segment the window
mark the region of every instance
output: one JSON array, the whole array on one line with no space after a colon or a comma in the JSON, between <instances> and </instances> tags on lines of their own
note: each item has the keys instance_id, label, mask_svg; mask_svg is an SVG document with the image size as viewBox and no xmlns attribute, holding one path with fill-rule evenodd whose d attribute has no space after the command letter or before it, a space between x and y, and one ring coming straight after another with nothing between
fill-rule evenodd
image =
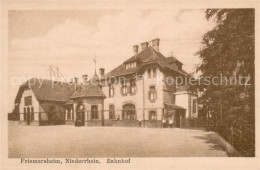
<instances>
[{"instance_id":1,"label":"window","mask_svg":"<svg viewBox=\"0 0 260 170\"><path fill-rule=\"evenodd\" d=\"M149 91L149 99L151 102L155 102L157 97L156 94L156 90L155 86L150 86Z\"/></svg>"},{"instance_id":2,"label":"window","mask_svg":"<svg viewBox=\"0 0 260 170\"><path fill-rule=\"evenodd\" d=\"M151 78L151 70L149 68L148 73L148 78Z\"/></svg>"},{"instance_id":3,"label":"window","mask_svg":"<svg viewBox=\"0 0 260 170\"><path fill-rule=\"evenodd\" d=\"M122 115L122 119L126 119L131 120L135 119L135 105L131 104L126 104L124 105L123 106Z\"/></svg>"},{"instance_id":4,"label":"window","mask_svg":"<svg viewBox=\"0 0 260 170\"><path fill-rule=\"evenodd\" d=\"M109 105L109 119L115 119L115 109L113 104Z\"/></svg>"},{"instance_id":5,"label":"window","mask_svg":"<svg viewBox=\"0 0 260 170\"><path fill-rule=\"evenodd\" d=\"M157 120L157 116L156 111L150 111L149 114L149 120Z\"/></svg>"},{"instance_id":6,"label":"window","mask_svg":"<svg viewBox=\"0 0 260 170\"><path fill-rule=\"evenodd\" d=\"M197 103L197 99L194 99L193 102L193 113L196 113L196 111L197 107L196 109Z\"/></svg>"},{"instance_id":7,"label":"window","mask_svg":"<svg viewBox=\"0 0 260 170\"><path fill-rule=\"evenodd\" d=\"M98 106L96 105L92 105L91 108L91 113L92 119L98 119Z\"/></svg>"},{"instance_id":8,"label":"window","mask_svg":"<svg viewBox=\"0 0 260 170\"><path fill-rule=\"evenodd\" d=\"M109 97L113 97L114 95L114 87L111 83L109 86Z\"/></svg>"},{"instance_id":9,"label":"window","mask_svg":"<svg viewBox=\"0 0 260 170\"><path fill-rule=\"evenodd\" d=\"M153 77L155 78L157 74L156 69L155 67L153 70Z\"/></svg>"},{"instance_id":10,"label":"window","mask_svg":"<svg viewBox=\"0 0 260 170\"><path fill-rule=\"evenodd\" d=\"M71 114L72 116L71 111L71 109L68 109L67 115L67 119L70 120L71 120Z\"/></svg>"},{"instance_id":11,"label":"window","mask_svg":"<svg viewBox=\"0 0 260 170\"><path fill-rule=\"evenodd\" d=\"M134 79L130 81L130 94L133 94L131 95L136 94L136 81Z\"/></svg>"},{"instance_id":12,"label":"window","mask_svg":"<svg viewBox=\"0 0 260 170\"><path fill-rule=\"evenodd\" d=\"M122 95L127 95L127 88L126 81L122 81L121 83L122 85L121 89Z\"/></svg>"},{"instance_id":13,"label":"window","mask_svg":"<svg viewBox=\"0 0 260 170\"><path fill-rule=\"evenodd\" d=\"M132 62L132 63L125 64L126 71L128 69L130 69L137 67L136 66L136 62Z\"/></svg>"},{"instance_id":14,"label":"window","mask_svg":"<svg viewBox=\"0 0 260 170\"><path fill-rule=\"evenodd\" d=\"M24 98L25 104L25 106L32 105L32 96L27 96Z\"/></svg>"},{"instance_id":15,"label":"window","mask_svg":"<svg viewBox=\"0 0 260 170\"><path fill-rule=\"evenodd\" d=\"M34 109L35 108L31 107L31 121L35 120L34 119Z\"/></svg>"}]
</instances>

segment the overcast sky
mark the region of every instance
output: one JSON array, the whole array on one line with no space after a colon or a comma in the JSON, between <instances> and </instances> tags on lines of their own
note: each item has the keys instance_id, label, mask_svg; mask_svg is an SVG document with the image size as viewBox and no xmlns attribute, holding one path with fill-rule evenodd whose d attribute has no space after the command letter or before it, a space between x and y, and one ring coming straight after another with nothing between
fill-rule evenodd
<instances>
[{"instance_id":1,"label":"overcast sky","mask_svg":"<svg viewBox=\"0 0 260 170\"><path fill-rule=\"evenodd\" d=\"M9 112L13 107L14 99L17 93L19 85L11 85L11 78L14 76L22 76L28 78L32 77L49 78L49 65L57 65L64 76L80 76L87 73L90 77L94 74L94 66L93 59L96 55L97 67L104 67L107 72L114 68L133 55L133 45L139 45L143 42L158 38L160 39L160 52L167 57L172 54L183 63L183 68L188 72L193 72L195 67L201 60L193 54L200 48L201 37L214 26L214 22L205 20L204 10L175 10L99 10L65 11L9 11L9 30L8 34L9 40L8 74L9 80Z\"/></svg>"}]
</instances>

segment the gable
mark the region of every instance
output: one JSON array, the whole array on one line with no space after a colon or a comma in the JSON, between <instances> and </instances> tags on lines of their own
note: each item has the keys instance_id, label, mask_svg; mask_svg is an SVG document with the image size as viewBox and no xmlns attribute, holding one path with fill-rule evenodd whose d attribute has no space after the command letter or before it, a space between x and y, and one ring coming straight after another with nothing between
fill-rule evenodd
<instances>
[{"instance_id":1,"label":"gable","mask_svg":"<svg viewBox=\"0 0 260 170\"><path fill-rule=\"evenodd\" d=\"M57 85L53 85L53 82L50 80L33 78L29 80L24 84L20 86L16 97L15 99L15 103L19 103L21 102L21 98L23 93L26 88L31 88L37 100L54 101L66 102L72 94L74 91L74 86L67 83L61 82L61 83ZM35 83L31 83L29 87L29 82L33 82Z\"/></svg>"},{"instance_id":2,"label":"gable","mask_svg":"<svg viewBox=\"0 0 260 170\"><path fill-rule=\"evenodd\" d=\"M169 64L172 63L182 64L181 65L183 64L180 62L175 58L171 57L172 58L167 58L165 57L160 53L156 51L151 47L148 47L135 56L134 56L127 60L117 67L111 71L105 76L110 77L112 77L130 74L137 73L140 68L148 63L151 64L151 63L155 63L157 64L164 69L167 69L178 73L183 75L187 75L187 73L175 64ZM133 61L138 61L138 63L137 67L129 69L125 69L125 65L126 63L135 62Z\"/></svg>"}]
</instances>

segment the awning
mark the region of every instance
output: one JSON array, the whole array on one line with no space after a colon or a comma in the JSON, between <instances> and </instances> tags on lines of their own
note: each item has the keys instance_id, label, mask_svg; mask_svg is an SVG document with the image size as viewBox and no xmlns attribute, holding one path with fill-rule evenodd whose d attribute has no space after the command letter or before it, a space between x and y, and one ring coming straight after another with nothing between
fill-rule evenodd
<instances>
[{"instance_id":1,"label":"awning","mask_svg":"<svg viewBox=\"0 0 260 170\"><path fill-rule=\"evenodd\" d=\"M70 105L74 103L73 100L69 100L64 104L66 105Z\"/></svg>"},{"instance_id":2,"label":"awning","mask_svg":"<svg viewBox=\"0 0 260 170\"><path fill-rule=\"evenodd\" d=\"M175 104L164 103L165 108L169 110L186 110L186 109L182 107Z\"/></svg>"}]
</instances>

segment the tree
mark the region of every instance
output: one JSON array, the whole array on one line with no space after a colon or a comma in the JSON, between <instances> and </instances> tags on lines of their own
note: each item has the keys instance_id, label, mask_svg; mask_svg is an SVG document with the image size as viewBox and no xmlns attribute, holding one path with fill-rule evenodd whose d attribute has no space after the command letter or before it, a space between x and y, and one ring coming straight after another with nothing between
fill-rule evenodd
<instances>
[{"instance_id":1,"label":"tree","mask_svg":"<svg viewBox=\"0 0 260 170\"><path fill-rule=\"evenodd\" d=\"M254 81L255 73L255 67L254 63L255 57L255 13L254 9L206 9L205 14L207 20L214 19L216 22L216 26L202 37L202 47L196 54L201 58L202 62L196 70L201 72L200 80L202 80L199 86L195 87L202 93L203 104L207 106L217 119L223 121L227 121L232 115L233 117L231 124L238 122L238 126L254 128L255 116L254 107L255 97L254 99L255 89ZM205 77L211 77L209 78L217 77L224 81L220 84L205 84ZM244 85L234 84L235 80L239 80L239 77L243 77L241 83ZM246 82L249 78L250 82ZM225 76L227 80L223 78ZM251 85L245 85L246 83Z\"/></svg>"}]
</instances>

